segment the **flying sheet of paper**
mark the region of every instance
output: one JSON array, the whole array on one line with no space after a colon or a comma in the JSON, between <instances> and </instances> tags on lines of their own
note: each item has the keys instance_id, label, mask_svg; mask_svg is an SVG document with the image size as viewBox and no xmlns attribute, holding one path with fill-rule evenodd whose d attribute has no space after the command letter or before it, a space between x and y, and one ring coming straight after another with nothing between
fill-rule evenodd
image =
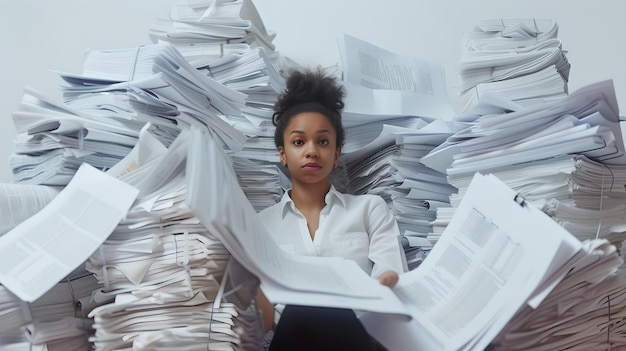
<instances>
[{"instance_id":1,"label":"flying sheet of paper","mask_svg":"<svg viewBox=\"0 0 626 351\"><path fill-rule=\"evenodd\" d=\"M43 209L0 238L0 283L6 287L24 301L32 302L41 296L88 258L105 240L128 211L138 193L137 189L98 170L84 162L69 184Z\"/></svg>"},{"instance_id":2,"label":"flying sheet of paper","mask_svg":"<svg viewBox=\"0 0 626 351\"><path fill-rule=\"evenodd\" d=\"M580 250L581 243L552 219L535 207L516 198L515 192L492 175L484 176L477 173L454 217L429 255L419 267L402 275L394 291L414 318L410 321L401 321L394 317L380 315L367 315L361 319L368 330L390 350L404 350L408 344L415 350L453 350L470 349L483 350L504 326L519 308L523 306L537 289L554 279L563 279L561 274L552 275Z\"/></svg>"},{"instance_id":3,"label":"flying sheet of paper","mask_svg":"<svg viewBox=\"0 0 626 351\"><path fill-rule=\"evenodd\" d=\"M349 35L345 35L338 39L344 70L345 80L344 84L347 90L344 113L362 115L361 117L386 115L391 116L409 115L435 118L450 119L454 114L453 109L448 97L447 84L443 67L434 63L415 58L401 56ZM353 122L348 117L347 123ZM367 120L360 118L363 123Z\"/></svg>"}]
</instances>

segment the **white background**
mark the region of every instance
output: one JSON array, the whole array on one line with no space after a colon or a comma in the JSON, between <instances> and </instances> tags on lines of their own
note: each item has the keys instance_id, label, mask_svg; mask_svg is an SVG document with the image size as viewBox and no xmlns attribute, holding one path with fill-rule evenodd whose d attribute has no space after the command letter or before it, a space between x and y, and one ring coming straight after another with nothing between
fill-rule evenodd
<instances>
[{"instance_id":1,"label":"white background","mask_svg":"<svg viewBox=\"0 0 626 351\"><path fill-rule=\"evenodd\" d=\"M274 43L282 54L306 65L333 65L340 61L336 40L344 32L401 55L429 60L443 65L450 81L456 79L456 66L461 54L462 37L479 19L532 17L554 19L559 25L559 36L572 66L569 85L570 91L601 80L613 79L621 109L626 109L626 69L623 65L626 57L626 22L623 17L626 12L626 0L537 0L515 1L489 0L479 1L445 0L392 0L378 1L356 0L253 0L267 28L278 33ZM11 151L15 130L11 115L18 107L24 86L28 85L51 97L59 97L59 78L48 70L55 70L79 74L82 70L82 55L85 49L108 49L132 47L149 44L148 30L157 17L166 17L175 0L3 0L0 6L0 32L2 36L0 58L0 183L13 181L6 161ZM453 97L456 92L451 85L448 93Z\"/></svg>"}]
</instances>

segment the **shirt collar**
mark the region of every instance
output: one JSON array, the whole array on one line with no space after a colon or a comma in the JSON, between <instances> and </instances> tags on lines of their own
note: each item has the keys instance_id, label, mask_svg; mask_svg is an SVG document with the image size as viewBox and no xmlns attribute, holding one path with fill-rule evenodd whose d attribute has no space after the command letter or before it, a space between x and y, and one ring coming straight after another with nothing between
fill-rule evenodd
<instances>
[{"instance_id":1,"label":"shirt collar","mask_svg":"<svg viewBox=\"0 0 626 351\"><path fill-rule=\"evenodd\" d=\"M338 191L336 189L332 184L329 190L325 197L325 202L327 205L337 203L345 207L345 195ZM282 217L284 218L288 210L295 212L295 205L289 195L290 189L283 194L280 203L280 208L282 208Z\"/></svg>"},{"instance_id":2,"label":"shirt collar","mask_svg":"<svg viewBox=\"0 0 626 351\"><path fill-rule=\"evenodd\" d=\"M325 199L326 204L331 204L334 202L336 202L340 204L345 207L345 195L342 193L336 190L336 189L332 184L331 186L328 193L326 194Z\"/></svg>"}]
</instances>

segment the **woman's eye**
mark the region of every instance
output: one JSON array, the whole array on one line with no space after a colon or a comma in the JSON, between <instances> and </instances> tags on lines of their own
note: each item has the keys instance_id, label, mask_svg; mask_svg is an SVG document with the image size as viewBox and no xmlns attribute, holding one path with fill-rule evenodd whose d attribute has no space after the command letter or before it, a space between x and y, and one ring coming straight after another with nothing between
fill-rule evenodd
<instances>
[{"instance_id":1,"label":"woman's eye","mask_svg":"<svg viewBox=\"0 0 626 351\"><path fill-rule=\"evenodd\" d=\"M303 141L301 140L293 140L293 142L292 143L297 146L302 145L303 143Z\"/></svg>"},{"instance_id":2,"label":"woman's eye","mask_svg":"<svg viewBox=\"0 0 626 351\"><path fill-rule=\"evenodd\" d=\"M329 141L325 139L322 140L321 139L319 143L322 145L328 145L329 143Z\"/></svg>"}]
</instances>

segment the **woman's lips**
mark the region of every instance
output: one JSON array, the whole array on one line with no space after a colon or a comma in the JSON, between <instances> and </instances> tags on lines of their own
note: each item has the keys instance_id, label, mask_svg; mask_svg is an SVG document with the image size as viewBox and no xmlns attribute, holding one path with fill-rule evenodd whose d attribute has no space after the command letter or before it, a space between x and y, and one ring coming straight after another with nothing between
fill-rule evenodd
<instances>
[{"instance_id":1,"label":"woman's lips","mask_svg":"<svg viewBox=\"0 0 626 351\"><path fill-rule=\"evenodd\" d=\"M316 171L322 168L321 167L319 164L315 163L306 163L302 168L307 171Z\"/></svg>"}]
</instances>

